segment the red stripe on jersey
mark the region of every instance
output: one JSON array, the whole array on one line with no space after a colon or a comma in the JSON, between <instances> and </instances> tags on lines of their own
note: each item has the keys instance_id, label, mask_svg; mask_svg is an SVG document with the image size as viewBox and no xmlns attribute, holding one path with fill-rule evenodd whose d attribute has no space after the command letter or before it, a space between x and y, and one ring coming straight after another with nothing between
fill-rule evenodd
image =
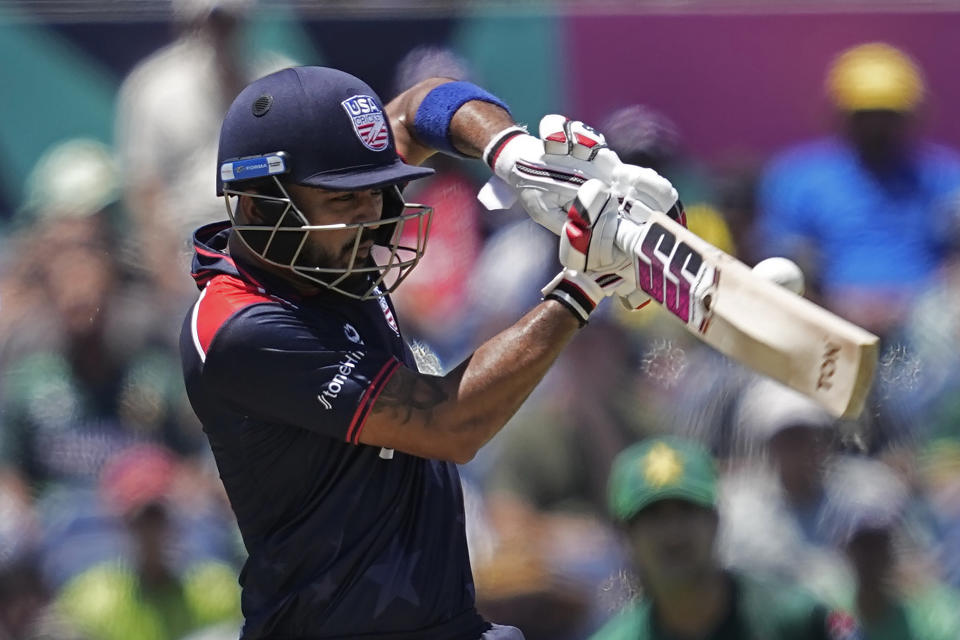
<instances>
[{"instance_id":1,"label":"red stripe on jersey","mask_svg":"<svg viewBox=\"0 0 960 640\"><path fill-rule=\"evenodd\" d=\"M370 398L362 415L356 429L353 440L353 444L359 444L359 437L365 425L366 420L372 407L382 391L397 369L400 365L399 361L395 361L395 365L390 368Z\"/></svg>"},{"instance_id":2,"label":"red stripe on jersey","mask_svg":"<svg viewBox=\"0 0 960 640\"><path fill-rule=\"evenodd\" d=\"M224 253L219 252L206 249L200 246L195 246L195 251L199 254L209 257L218 258L226 260L229 264L234 264L233 259L228 255Z\"/></svg>"},{"instance_id":3,"label":"red stripe on jersey","mask_svg":"<svg viewBox=\"0 0 960 640\"><path fill-rule=\"evenodd\" d=\"M212 279L205 288L195 310L193 330L197 345L205 356L215 335L228 319L243 308L255 304L268 302L277 303L276 299L271 297L252 286L238 279L228 275L221 275Z\"/></svg>"},{"instance_id":4,"label":"red stripe on jersey","mask_svg":"<svg viewBox=\"0 0 960 640\"><path fill-rule=\"evenodd\" d=\"M365 423L370 408L381 392L383 387L401 363L393 357L380 370L362 396L347 432L346 441L355 444L359 444L359 435Z\"/></svg>"}]
</instances>

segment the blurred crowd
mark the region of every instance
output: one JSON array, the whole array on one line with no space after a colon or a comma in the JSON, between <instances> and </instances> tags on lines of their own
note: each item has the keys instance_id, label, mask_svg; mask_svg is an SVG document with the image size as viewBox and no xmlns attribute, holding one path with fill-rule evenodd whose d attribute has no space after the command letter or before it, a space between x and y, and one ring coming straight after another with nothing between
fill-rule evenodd
<instances>
[{"instance_id":1,"label":"blurred crowd","mask_svg":"<svg viewBox=\"0 0 960 640\"><path fill-rule=\"evenodd\" d=\"M597 126L624 161L654 168L677 186L692 230L749 265L776 254L800 263L807 277L807 296L881 336L882 351L875 385L862 418L838 422L811 402L734 364L697 341L657 308L628 313L608 304L578 337L511 424L462 470L479 607L492 619L522 628L529 640L619 637L606 622L641 602L656 602L660 625L670 625L670 612L682 612L683 577L696 562L736 576L745 594L756 588L741 575L803 593L826 610L836 637L954 640L960 636L960 363L955 356L959 335L960 154L920 136L925 95L933 91L908 53L878 42L842 51L824 73L824 88L835 110L832 131L752 165L717 170L686 154L682 133L668 116L642 104L623 105ZM236 638L241 621L237 577L245 555L204 437L185 397L175 346L183 314L195 294L187 268L191 227L226 216L213 188L217 123L238 88L257 75L294 63L280 56L252 59L234 38L248 2L178 0L178 40L137 65L118 93L115 149L89 139L64 140L36 164L0 247L0 640L49 638L162 640ZM395 296L403 331L444 371L539 300L539 289L557 271L555 239L520 212L485 214L474 196L487 175L481 165L435 156L436 176L410 187L405 199L436 207L427 255ZM397 65L395 94L432 74L471 80L469 62L442 48L418 47ZM687 517L692 539L659 540ZM619 481L609 476L616 459L623 468ZM862 636L841 635L858 625ZM662 529L650 532L651 513Z\"/></svg>"}]
</instances>

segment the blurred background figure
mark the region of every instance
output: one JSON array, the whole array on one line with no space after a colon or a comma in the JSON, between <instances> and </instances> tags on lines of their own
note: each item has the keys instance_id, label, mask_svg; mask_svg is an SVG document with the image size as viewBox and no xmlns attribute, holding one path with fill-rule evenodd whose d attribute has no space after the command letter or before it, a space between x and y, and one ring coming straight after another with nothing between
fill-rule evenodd
<instances>
[{"instance_id":1,"label":"blurred background figure","mask_svg":"<svg viewBox=\"0 0 960 640\"><path fill-rule=\"evenodd\" d=\"M716 558L714 550L718 528L717 477L714 462L707 451L694 442L674 437L659 437L639 443L623 451L614 462L609 481L609 509L627 536L639 595L593 636L593 640L625 640L639 638L735 638L804 639L840 638L833 629L853 627L852 619L838 611L828 612L826 607L795 586L742 572L724 570Z\"/></svg>"},{"instance_id":2,"label":"blurred background figure","mask_svg":"<svg viewBox=\"0 0 960 640\"><path fill-rule=\"evenodd\" d=\"M0 459L4 468L18 473L39 497L56 488L92 487L106 458L132 442L145 439L164 443L183 454L195 451L201 434L188 406L179 379L179 363L162 338L164 328L157 326L157 307L151 292L131 278L118 255L117 177L106 150L96 142L71 139L44 155L31 175L31 188L37 195L21 216L21 231L11 242L12 263L6 269L2 345L0 408L4 422L0 437Z\"/></svg>"},{"instance_id":3,"label":"blurred background figure","mask_svg":"<svg viewBox=\"0 0 960 640\"><path fill-rule=\"evenodd\" d=\"M719 552L725 563L732 567L795 581L835 606L843 605L853 579L842 557L819 526L826 503L824 480L841 440L835 419L811 400L769 379L756 377L744 390L733 413L731 434L738 442L739 457L723 480Z\"/></svg>"},{"instance_id":4,"label":"blurred background figure","mask_svg":"<svg viewBox=\"0 0 960 640\"><path fill-rule=\"evenodd\" d=\"M604 134L608 144L624 162L650 168L667 178L678 189L685 209L689 228L712 244L731 254L737 254L737 243L723 215L715 203L716 198L714 184L708 172L684 152L680 133L676 124L664 114L646 105L634 104L617 109L603 120L598 130Z\"/></svg>"},{"instance_id":5,"label":"blurred background figure","mask_svg":"<svg viewBox=\"0 0 960 640\"><path fill-rule=\"evenodd\" d=\"M590 321L595 330L577 335L543 387L501 434L484 485L488 515L498 544L490 561L477 567L479 606L503 608L504 615L524 615L516 620L528 638L583 639L608 617L611 599L623 598L612 578L624 564L624 553L606 509L606 481L613 458L627 445L652 432L656 406L644 402L645 383L637 366L637 349L630 331L602 312ZM586 393L594 393L605 401L597 403L582 402ZM542 610L563 611L563 615L543 616ZM511 567L524 567L523 582Z\"/></svg>"},{"instance_id":6,"label":"blurred background figure","mask_svg":"<svg viewBox=\"0 0 960 640\"><path fill-rule=\"evenodd\" d=\"M117 553L117 526L104 512L97 489L102 467L117 453L136 443L158 442L182 455L198 480L208 476L204 460L195 456L201 432L185 398L178 359L165 339L156 301L148 287L134 277L117 248L125 219L119 200L119 179L108 149L93 140L72 139L55 146L41 158L29 177L27 206L17 213L15 232L8 240L0 286L3 312L0 316L0 508L0 540L21 539L34 554L42 585L52 597L65 581ZM230 535L223 519L214 526L219 536ZM10 550L0 541L0 563ZM198 482L195 495L203 495Z\"/></svg>"},{"instance_id":7,"label":"blurred background figure","mask_svg":"<svg viewBox=\"0 0 960 640\"><path fill-rule=\"evenodd\" d=\"M82 227L86 218L95 219L106 228L121 224L124 214L119 203L121 186L118 170L108 147L94 139L77 138L63 141L46 150L27 177L24 204L13 216L12 234L4 238L3 267L0 277L3 311L0 315L0 362L8 362L37 347L49 347L57 328L51 324L51 314L40 312L47 306L45 284L42 271L50 260L55 258L54 247L42 247L48 237L58 234L49 230L58 226L58 220L63 220L63 225Z\"/></svg>"},{"instance_id":8,"label":"blurred background figure","mask_svg":"<svg viewBox=\"0 0 960 640\"><path fill-rule=\"evenodd\" d=\"M179 463L168 451L154 446L139 446L115 455L104 468L99 489L105 506L118 518L122 533L119 556L87 568L66 582L59 593L58 606L68 621L81 630L92 640L177 640L196 630L226 622L235 638L240 628L239 588L234 567L216 558L191 554L182 527L190 525L182 519L178 493L198 491L196 486L184 486Z\"/></svg>"},{"instance_id":9,"label":"blurred background figure","mask_svg":"<svg viewBox=\"0 0 960 640\"><path fill-rule=\"evenodd\" d=\"M903 52L884 43L868 43L846 50L834 60L826 75L826 91L836 114L838 135L804 143L772 159L762 180L759 202L761 240L759 244L767 254L791 257L803 267L808 279L808 289L841 315L886 338L897 330L916 295L931 283L956 246L958 205L960 201L960 156L953 150L918 139L926 89L920 68Z\"/></svg>"},{"instance_id":10,"label":"blurred background figure","mask_svg":"<svg viewBox=\"0 0 960 640\"><path fill-rule=\"evenodd\" d=\"M481 178L469 171L477 169L456 158L438 152L426 164L438 170L436 175L410 184L405 193L405 200L428 204L435 208L430 225L429 246L421 262L422 266L413 271L393 297L399 316L404 319L403 329L408 338L426 345L436 354L444 371L458 364L471 350L474 326L470 316L469 289L465 284L470 280L483 246L485 231L482 208L476 198ZM473 81L466 61L449 49L435 46L417 46L401 59L395 72L394 89L396 95L431 76ZM416 229L406 229L404 233L414 238Z\"/></svg>"},{"instance_id":11,"label":"blurred background figure","mask_svg":"<svg viewBox=\"0 0 960 640\"><path fill-rule=\"evenodd\" d=\"M53 600L54 592L42 575L38 558L33 553L6 559L0 566L0 640L88 640L55 608Z\"/></svg>"},{"instance_id":12,"label":"blurred background figure","mask_svg":"<svg viewBox=\"0 0 960 640\"><path fill-rule=\"evenodd\" d=\"M654 303L640 313L627 313L614 304L616 317L630 329L641 353L637 366L646 376L645 385L654 385L658 392L636 406L645 406L654 397L671 398L662 404L669 407L655 422L670 432L681 433L705 443L714 455L725 457L731 453L732 445L729 430L729 407L752 374L679 328L669 314ZM750 254L750 215L737 208L732 217L720 206L714 178L706 168L685 152L678 126L664 114L646 105L634 104L614 110L605 118L600 128L610 146L623 161L650 168L667 177L676 187L683 203L689 228L715 246L745 262Z\"/></svg>"},{"instance_id":13,"label":"blurred background figure","mask_svg":"<svg viewBox=\"0 0 960 640\"><path fill-rule=\"evenodd\" d=\"M251 80L294 63L277 53L254 53L243 40L245 21L256 0L172 0L177 40L138 63L121 85L118 93L115 138L123 175L124 198L131 215L140 267L162 301L175 307L170 313L178 318L186 305L180 296L193 295L195 286L185 274L189 273L188 246L194 229L205 223L223 219L227 215L215 193L216 152L221 118L239 90ZM171 336L179 329L179 321L172 323Z\"/></svg>"},{"instance_id":14,"label":"blurred background figure","mask_svg":"<svg viewBox=\"0 0 960 640\"><path fill-rule=\"evenodd\" d=\"M922 539L918 539L909 519L910 503L914 500L908 487L889 467L878 461L860 457L844 459L834 467L826 484L827 508L824 513L823 527L849 558L856 577L856 586L851 600L852 609L861 622L863 640L951 640L960 637L960 599L957 592L943 584Z\"/></svg>"}]
</instances>

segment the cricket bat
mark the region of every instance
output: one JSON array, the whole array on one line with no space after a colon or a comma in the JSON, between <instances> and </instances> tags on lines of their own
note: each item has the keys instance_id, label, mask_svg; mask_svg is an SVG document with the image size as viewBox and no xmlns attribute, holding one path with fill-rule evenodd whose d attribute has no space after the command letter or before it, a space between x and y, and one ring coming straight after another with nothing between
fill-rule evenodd
<instances>
[{"instance_id":1,"label":"cricket bat","mask_svg":"<svg viewBox=\"0 0 960 640\"><path fill-rule=\"evenodd\" d=\"M878 355L878 337L858 326L753 272L749 267L705 241L664 214L655 211L643 225L622 217L617 236L617 245L637 247L636 273L638 286L679 320L697 337L737 362L774 379L813 399L836 417L855 418L861 413L872 382Z\"/></svg>"}]
</instances>

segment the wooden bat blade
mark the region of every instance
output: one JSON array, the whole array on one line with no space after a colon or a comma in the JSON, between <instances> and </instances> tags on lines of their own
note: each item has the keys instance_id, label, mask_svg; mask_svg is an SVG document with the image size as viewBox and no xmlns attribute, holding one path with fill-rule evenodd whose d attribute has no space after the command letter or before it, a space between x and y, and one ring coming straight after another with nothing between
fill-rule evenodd
<instances>
[{"instance_id":1,"label":"wooden bat blade","mask_svg":"<svg viewBox=\"0 0 960 640\"><path fill-rule=\"evenodd\" d=\"M878 353L877 336L756 274L747 266L705 241L663 214L655 213L641 227L637 253L637 283L643 290L685 324L687 329L727 356L812 398L837 417L854 418L861 413L872 384ZM636 223L622 221L622 226Z\"/></svg>"}]
</instances>

